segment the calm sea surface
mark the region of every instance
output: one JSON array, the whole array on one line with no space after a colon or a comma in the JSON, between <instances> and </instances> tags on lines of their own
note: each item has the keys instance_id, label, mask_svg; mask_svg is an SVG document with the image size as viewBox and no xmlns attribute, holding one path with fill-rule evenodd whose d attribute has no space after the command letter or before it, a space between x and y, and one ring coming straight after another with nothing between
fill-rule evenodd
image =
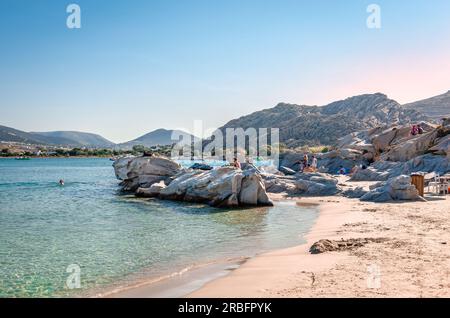
<instances>
[{"instance_id":1,"label":"calm sea surface","mask_svg":"<svg viewBox=\"0 0 450 318\"><path fill-rule=\"evenodd\" d=\"M251 255L268 250L296 245L304 242L302 237L313 224L317 216L317 210L281 203L274 207L239 210L219 210L202 205L143 199L120 195L111 162L106 159L34 159L27 161L0 158L0 297L57 297L74 296L98 289L127 284L138 277L152 275L156 277L170 273L192 265L219 259ZM67 269L72 263L80 268L80 289L70 289L65 285L69 275ZM66 181L64 188L58 185L59 178Z\"/></svg>"}]
</instances>

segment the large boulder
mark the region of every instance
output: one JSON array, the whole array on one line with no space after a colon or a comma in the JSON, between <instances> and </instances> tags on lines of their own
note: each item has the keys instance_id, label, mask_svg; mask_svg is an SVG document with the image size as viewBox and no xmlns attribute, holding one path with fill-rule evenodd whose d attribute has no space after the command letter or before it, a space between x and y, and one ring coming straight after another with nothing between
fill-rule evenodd
<instances>
[{"instance_id":1,"label":"large boulder","mask_svg":"<svg viewBox=\"0 0 450 318\"><path fill-rule=\"evenodd\" d=\"M431 132L416 136L399 144L394 146L386 153L384 153L382 159L389 161L398 161L405 162L421 155L424 155L433 145L437 137L437 131L433 131Z\"/></svg>"},{"instance_id":2,"label":"large boulder","mask_svg":"<svg viewBox=\"0 0 450 318\"><path fill-rule=\"evenodd\" d=\"M365 159L363 154L359 159L344 158L339 155L335 156L322 156L318 155L318 163L319 171L321 172L333 174L337 174L341 167L344 167L349 172L355 165L363 165L368 166L369 164L368 160Z\"/></svg>"},{"instance_id":3,"label":"large boulder","mask_svg":"<svg viewBox=\"0 0 450 318\"><path fill-rule=\"evenodd\" d=\"M114 161L113 165L115 172L116 178L120 180L124 180L128 179L129 165L132 160L136 158L134 157L122 157Z\"/></svg>"},{"instance_id":4,"label":"large boulder","mask_svg":"<svg viewBox=\"0 0 450 318\"><path fill-rule=\"evenodd\" d=\"M298 194L301 194L315 196L327 196L336 194L342 191L338 184L338 180L335 178L329 175L321 173L305 173L303 174L299 174L295 183Z\"/></svg>"},{"instance_id":5,"label":"large boulder","mask_svg":"<svg viewBox=\"0 0 450 318\"><path fill-rule=\"evenodd\" d=\"M339 139L338 149L352 149L362 151L375 153L375 150L371 140L372 136L382 131L382 128L375 128L369 130L351 133Z\"/></svg>"},{"instance_id":6,"label":"large boulder","mask_svg":"<svg viewBox=\"0 0 450 318\"><path fill-rule=\"evenodd\" d=\"M438 140L437 141L435 145L429 149L429 151L436 155L443 155L449 157L450 155L450 135L446 135L448 136L443 137Z\"/></svg>"},{"instance_id":7,"label":"large boulder","mask_svg":"<svg viewBox=\"0 0 450 318\"><path fill-rule=\"evenodd\" d=\"M242 180L240 187L239 199L238 200L239 204L244 205L261 205L259 204L267 205L271 202L265 190L265 187L260 175L258 174L245 171Z\"/></svg>"},{"instance_id":8,"label":"large boulder","mask_svg":"<svg viewBox=\"0 0 450 318\"><path fill-rule=\"evenodd\" d=\"M113 165L116 176L119 180L124 180L121 184L123 191L129 191L134 192L139 188L147 188L156 183L163 181L168 181L181 171L181 166L177 163L167 158L153 156L151 157L141 157L121 158L115 161Z\"/></svg>"},{"instance_id":9,"label":"large boulder","mask_svg":"<svg viewBox=\"0 0 450 318\"><path fill-rule=\"evenodd\" d=\"M290 150L280 154L280 167L283 167L288 168L294 171L299 171L299 164L303 159L304 153L301 153Z\"/></svg>"},{"instance_id":10,"label":"large boulder","mask_svg":"<svg viewBox=\"0 0 450 318\"><path fill-rule=\"evenodd\" d=\"M181 167L179 164L167 158L161 157L151 156L153 157L139 157L134 159L130 161L128 165L128 169L127 178L130 179L135 177L144 175L165 176L174 176L180 171Z\"/></svg>"},{"instance_id":11,"label":"large boulder","mask_svg":"<svg viewBox=\"0 0 450 318\"><path fill-rule=\"evenodd\" d=\"M283 173L285 175L295 175L297 172L287 167L281 166L279 169L279 171Z\"/></svg>"},{"instance_id":12,"label":"large boulder","mask_svg":"<svg viewBox=\"0 0 450 318\"><path fill-rule=\"evenodd\" d=\"M409 175L416 172L430 173L434 172L442 175L450 172L450 162L448 157L437 155L427 154L425 155L416 157L406 162L399 162L385 161L381 160L376 162L368 168L359 170L352 176L351 181L385 181L391 178L402 175Z\"/></svg>"},{"instance_id":13,"label":"large boulder","mask_svg":"<svg viewBox=\"0 0 450 318\"><path fill-rule=\"evenodd\" d=\"M392 178L385 182L380 183L372 190L361 197L361 201L382 202L403 200L416 201L424 201L424 199L420 196L418 191L415 186L411 184L411 177L404 175Z\"/></svg>"},{"instance_id":14,"label":"large boulder","mask_svg":"<svg viewBox=\"0 0 450 318\"><path fill-rule=\"evenodd\" d=\"M397 142L401 139L408 138L410 135L410 130L411 130L409 126L402 127L392 127L384 129L383 131L371 137L371 142L375 148L376 153L382 153L389 149L391 145Z\"/></svg>"},{"instance_id":15,"label":"large boulder","mask_svg":"<svg viewBox=\"0 0 450 318\"><path fill-rule=\"evenodd\" d=\"M168 180L168 176L146 175L140 175L123 181L119 184L122 186L122 190L126 192L134 192L139 188L148 188L152 186L153 184Z\"/></svg>"},{"instance_id":16,"label":"large boulder","mask_svg":"<svg viewBox=\"0 0 450 318\"><path fill-rule=\"evenodd\" d=\"M284 176L268 175L264 176L264 183L268 193L284 193L288 195L299 195L324 196L333 195L340 192L341 188L338 185L338 180L330 175L323 173L300 173L293 176Z\"/></svg>"},{"instance_id":17,"label":"large boulder","mask_svg":"<svg viewBox=\"0 0 450 318\"><path fill-rule=\"evenodd\" d=\"M350 188L341 193L344 197L353 198L360 198L369 192L362 187L356 187L354 188Z\"/></svg>"},{"instance_id":18,"label":"large boulder","mask_svg":"<svg viewBox=\"0 0 450 318\"><path fill-rule=\"evenodd\" d=\"M153 184L148 188L141 188L141 187L136 190L136 196L141 197L150 197L148 198L158 197L160 193L166 186L163 180L159 183L155 183Z\"/></svg>"},{"instance_id":19,"label":"large boulder","mask_svg":"<svg viewBox=\"0 0 450 318\"><path fill-rule=\"evenodd\" d=\"M175 178L169 185L160 191L159 198L165 199L204 203L217 207L251 206L262 205L273 205L267 195L263 181L259 173L253 170L248 170L244 171L230 167L222 167L209 171L204 171L200 170L188 171Z\"/></svg>"},{"instance_id":20,"label":"large boulder","mask_svg":"<svg viewBox=\"0 0 450 318\"><path fill-rule=\"evenodd\" d=\"M269 193L284 193L289 195L293 195L297 192L296 191L295 177L291 176L264 175L264 182L266 190Z\"/></svg>"}]
</instances>

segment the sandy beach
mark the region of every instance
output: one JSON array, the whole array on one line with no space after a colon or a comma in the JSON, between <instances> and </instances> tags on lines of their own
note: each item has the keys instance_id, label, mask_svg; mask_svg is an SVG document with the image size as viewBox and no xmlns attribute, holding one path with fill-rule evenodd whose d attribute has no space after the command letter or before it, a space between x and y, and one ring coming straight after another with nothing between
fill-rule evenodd
<instances>
[{"instance_id":1,"label":"sandy beach","mask_svg":"<svg viewBox=\"0 0 450 318\"><path fill-rule=\"evenodd\" d=\"M188 297L450 297L450 232L450 201L442 197L429 198L429 202L387 203L370 203L341 197L301 198L302 203L319 204L321 212L316 224L307 236L307 243L301 246L276 251L261 255L249 260L229 275L210 282L198 290L188 295ZM345 251L328 252L314 255L308 252L314 242L323 239L341 240L352 238L386 238L382 243L370 243L365 246Z\"/></svg>"},{"instance_id":2,"label":"sandy beach","mask_svg":"<svg viewBox=\"0 0 450 318\"><path fill-rule=\"evenodd\" d=\"M307 244L262 254L241 262L219 263L212 266L201 267L170 279L160 281L156 284L146 283L117 292L97 296L104 297L188 297L192 298L281 297L297 298L320 297L450 297L450 214L450 200L443 197L427 197L428 202L372 203L337 196L323 197L289 198L279 195L271 195L274 201L294 200L298 205L318 205L320 212L317 221L306 237ZM362 246L340 251L311 254L309 250L314 243L323 239L340 241L361 238L380 240L380 242L370 242ZM344 177L339 181L346 186L360 186L367 187L372 183L366 182L348 182Z\"/></svg>"}]
</instances>

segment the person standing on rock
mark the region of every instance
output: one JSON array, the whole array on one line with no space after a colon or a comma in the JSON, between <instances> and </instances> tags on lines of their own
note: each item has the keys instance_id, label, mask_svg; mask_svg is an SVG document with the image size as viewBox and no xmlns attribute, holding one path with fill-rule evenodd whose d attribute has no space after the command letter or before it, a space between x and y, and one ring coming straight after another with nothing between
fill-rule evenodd
<instances>
[{"instance_id":1,"label":"person standing on rock","mask_svg":"<svg viewBox=\"0 0 450 318\"><path fill-rule=\"evenodd\" d=\"M309 163L309 159L307 154L306 153L303 157L303 161L304 167L308 167Z\"/></svg>"},{"instance_id":2,"label":"person standing on rock","mask_svg":"<svg viewBox=\"0 0 450 318\"><path fill-rule=\"evenodd\" d=\"M312 158L311 167L315 170L316 170L318 165L318 161L316 156L312 156Z\"/></svg>"}]
</instances>

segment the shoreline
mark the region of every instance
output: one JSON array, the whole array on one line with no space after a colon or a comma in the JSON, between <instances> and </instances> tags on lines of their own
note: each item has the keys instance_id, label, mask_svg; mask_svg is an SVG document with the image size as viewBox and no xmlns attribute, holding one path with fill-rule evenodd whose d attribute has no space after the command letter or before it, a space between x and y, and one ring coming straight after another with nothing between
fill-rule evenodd
<instances>
[{"instance_id":1,"label":"shoreline","mask_svg":"<svg viewBox=\"0 0 450 318\"><path fill-rule=\"evenodd\" d=\"M349 216L346 212L346 206L337 204L344 198L331 196L329 197L314 197L290 198L300 205L317 205L319 209L319 215L315 223L305 237L306 243L296 246L277 250L258 255L248 260L237 269L225 277L209 282L199 289L187 295L188 298L250 298L267 297L268 286L282 286L284 280L297 271L297 267L301 267L304 272L312 272L317 269L326 270L329 264L339 261L340 257L332 256L326 254L318 255L309 254L309 247L315 242L325 237L329 238L335 235L340 226L354 218ZM276 201L283 198L273 197ZM269 297L276 297L275 294ZM235 286L240 286L237 290Z\"/></svg>"},{"instance_id":2,"label":"shoreline","mask_svg":"<svg viewBox=\"0 0 450 318\"><path fill-rule=\"evenodd\" d=\"M343 297L347 298L400 297L450 297L450 251L448 247L450 243L450 219L447 214L450 209L450 201L444 198L428 197L429 202L407 202L373 203L340 197L304 198L305 202L322 202L319 218L306 237L307 243L302 245L259 255L251 259L227 276L213 281L186 296L190 298L314 298ZM312 244L322 239L340 240L355 238L383 238L382 242L370 243L348 250L327 252L320 254L312 254L308 252Z\"/></svg>"},{"instance_id":3,"label":"shoreline","mask_svg":"<svg viewBox=\"0 0 450 318\"><path fill-rule=\"evenodd\" d=\"M186 268L180 271L157 277L147 277L142 280L127 286L119 286L115 288L93 294L90 293L91 297L100 298L178 298L189 297L209 284L233 274L248 262L254 259L269 253L274 253L281 250L277 248L276 250L258 253L252 256L245 256L222 260L218 260L186 267ZM271 199L276 202L295 202L297 206L302 207L318 207L319 211L318 217L312 227L303 238L308 242L308 237L321 215L320 205L323 198L316 198L316 200L308 198L291 198L275 195L271 195ZM299 246L282 248L282 250L296 248ZM306 243L299 245L303 247Z\"/></svg>"},{"instance_id":4,"label":"shoreline","mask_svg":"<svg viewBox=\"0 0 450 318\"><path fill-rule=\"evenodd\" d=\"M297 246L265 252L246 259L239 263L216 263L213 267L202 266L178 276L160 280L155 285L148 281L139 286L129 286L126 291L121 291L105 297L133 297L138 298L161 297L210 298L264 298L299 297L303 298L318 297L450 297L450 251L447 246L450 242L450 219L447 214L450 209L450 201L440 197L427 197L428 202L398 202L380 203L364 202L339 196L315 197L285 197L281 195L270 195L274 201L293 201L300 206L318 205L319 214L314 224L303 238L307 242ZM352 249L327 252L320 254L311 254L309 250L312 244L323 239L335 240L360 239L360 238L383 239L378 242L372 242ZM380 279L379 287L370 285L372 279ZM357 181L358 186L368 187L370 183Z\"/></svg>"},{"instance_id":5,"label":"shoreline","mask_svg":"<svg viewBox=\"0 0 450 318\"><path fill-rule=\"evenodd\" d=\"M128 285L120 285L116 287L107 287L99 292L88 292L88 297L101 298L178 298L188 297L192 293L202 288L209 283L229 275L253 258L278 250L264 251L252 255L240 256L224 259L218 259L188 266L178 271L176 271L160 276L150 276L144 277ZM310 202L306 202L302 199L300 200L273 195L271 199L280 204L284 202L294 203L299 207L303 206L307 208L313 207L318 207L319 203ZM311 227L302 238L306 241L306 237L311 230ZM320 217L320 210L317 216ZM317 218L312 227L317 222Z\"/></svg>"},{"instance_id":6,"label":"shoreline","mask_svg":"<svg viewBox=\"0 0 450 318\"><path fill-rule=\"evenodd\" d=\"M129 285L120 285L114 288L108 288L99 292L93 293L88 293L88 297L95 298L181 298L200 288L208 282L225 276L237 268L249 258L245 257L237 257L228 259L211 261L186 267L180 270L162 276L146 277L134 282Z\"/></svg>"}]
</instances>

